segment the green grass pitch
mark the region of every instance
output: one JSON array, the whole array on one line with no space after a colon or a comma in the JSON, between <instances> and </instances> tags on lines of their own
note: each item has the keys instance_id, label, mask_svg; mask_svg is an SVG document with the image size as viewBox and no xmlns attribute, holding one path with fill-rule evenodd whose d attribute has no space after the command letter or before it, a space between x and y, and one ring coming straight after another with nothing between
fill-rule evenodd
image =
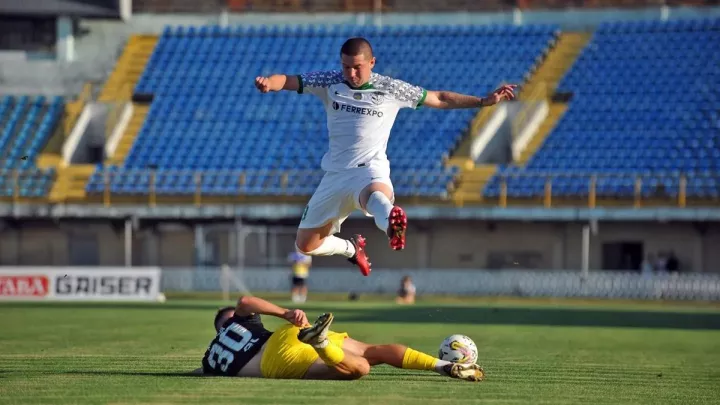
<instances>
[{"instance_id":1,"label":"green grass pitch","mask_svg":"<svg viewBox=\"0 0 720 405\"><path fill-rule=\"evenodd\" d=\"M442 339L452 333L468 334L477 344L488 379L480 384L457 381L426 372L398 370L384 366L373 369L371 375L359 381L297 381L233 378L201 378L182 375L198 366L213 333L211 324L215 309L225 303L214 300L170 299L166 304L0 303L0 404L342 404L542 404L720 404L720 312L716 306L597 303L527 300L425 300L414 306L400 306L381 300L311 302L302 306L312 318L327 310L336 314L333 330L349 332L352 337L374 343L402 343L434 355ZM274 328L282 321L266 319L266 324ZM292 307L286 300L281 305Z\"/></svg>"}]
</instances>

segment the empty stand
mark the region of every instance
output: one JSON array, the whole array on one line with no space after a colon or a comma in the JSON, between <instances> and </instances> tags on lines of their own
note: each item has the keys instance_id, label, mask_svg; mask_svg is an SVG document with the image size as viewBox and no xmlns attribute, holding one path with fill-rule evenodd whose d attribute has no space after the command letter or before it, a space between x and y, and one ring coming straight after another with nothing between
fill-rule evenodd
<instances>
[{"instance_id":1,"label":"empty stand","mask_svg":"<svg viewBox=\"0 0 720 405\"><path fill-rule=\"evenodd\" d=\"M109 115L106 125L111 128L118 124L117 119L131 100L133 90L138 81L153 50L157 41L157 35L136 35L130 35L112 72L103 86L99 96L98 102L109 108ZM79 164L59 165L59 155L49 154L43 154L37 162L43 166L55 163L56 172L56 180L49 194L49 199L54 202L64 202L85 201L87 196L87 187L89 179L96 169L93 164ZM124 161L128 151L134 140L138 129L145 117L148 106L133 104L131 121L122 135L112 155L105 158L111 163ZM70 133L81 113L92 98L93 88L87 84L84 90L77 99L66 105L66 117L64 121L66 134Z\"/></svg>"},{"instance_id":2,"label":"empty stand","mask_svg":"<svg viewBox=\"0 0 720 405\"><path fill-rule=\"evenodd\" d=\"M502 82L520 82L535 65L555 35L556 28L549 26L424 26L402 27L393 26L380 29L372 27L345 27L259 28L179 27L165 30L135 90L135 94L152 95L153 100L146 119L124 164L110 168L112 193L146 194L151 186L155 192L176 195L192 195L200 187L203 194L309 195L321 179L320 161L327 148L326 116L318 100L288 92L262 95L252 85L254 77L278 72L293 73L339 68L339 48L349 36L360 35L368 37L374 45L378 61L376 72L392 76L432 89L445 89L472 94L485 94ZM455 170L444 168L443 160L461 138L477 110L444 110L422 109L418 111L402 110L397 120L388 147L397 195L444 196ZM87 187L90 193L99 193L104 188L100 168ZM148 167L157 168L151 185Z\"/></svg>"},{"instance_id":3,"label":"empty stand","mask_svg":"<svg viewBox=\"0 0 720 405\"><path fill-rule=\"evenodd\" d=\"M547 178L552 182L552 195L563 197L588 196L592 178L598 197L624 198L639 194L643 196L679 196L681 182L685 181L687 197L720 198L720 43L720 19L609 23L600 26L578 60L559 85L558 93L573 94L568 110L525 167L506 167L485 188L486 197L497 197L501 192L501 177L507 177L507 195L511 197L535 197L544 195Z\"/></svg>"},{"instance_id":4,"label":"empty stand","mask_svg":"<svg viewBox=\"0 0 720 405\"><path fill-rule=\"evenodd\" d=\"M542 100L550 103L549 113L522 152L520 162L527 160L526 156L531 156L555 124L564 111L566 103L560 102L554 102L550 97L564 74L571 66L589 39L589 35L584 33L570 32L563 32L558 34L556 39L546 53L543 59L517 93L517 98L524 106L513 119L512 126L523 127L523 115L528 114L533 111L538 101ZM461 169L453 197L456 204L475 203L484 201L483 188L497 172L497 164L476 164L472 159L470 151L475 137L467 136L451 158L451 164L458 164ZM494 114L496 107L482 109L473 123L472 134L478 134L480 130ZM515 139L515 129L513 129L513 139Z\"/></svg>"},{"instance_id":5,"label":"empty stand","mask_svg":"<svg viewBox=\"0 0 720 405\"><path fill-rule=\"evenodd\" d=\"M63 105L63 100L59 97L49 100L44 97L33 98L26 96L15 97L5 96L0 99L0 197L41 197L46 195L53 179L54 170L41 170L35 167L35 159L62 117Z\"/></svg>"}]
</instances>

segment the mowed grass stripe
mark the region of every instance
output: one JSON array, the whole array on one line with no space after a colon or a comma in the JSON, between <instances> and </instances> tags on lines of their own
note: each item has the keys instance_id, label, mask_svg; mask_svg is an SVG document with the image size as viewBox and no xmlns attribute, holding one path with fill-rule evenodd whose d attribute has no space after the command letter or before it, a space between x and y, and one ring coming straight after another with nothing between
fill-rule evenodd
<instances>
[{"instance_id":1,"label":"mowed grass stripe","mask_svg":"<svg viewBox=\"0 0 720 405\"><path fill-rule=\"evenodd\" d=\"M706 367L687 367L651 365L619 367L613 364L573 365L554 366L550 368L539 363L531 364L507 366L493 362L492 368L486 367L488 378L516 379L547 378L593 379L609 381L614 380L625 380L634 378L661 377L671 378L675 381L686 379L712 380L720 377L720 371L714 371ZM179 376L183 371L189 372L193 367L198 366L197 359L173 359L169 363L167 358L156 357L154 358L106 358L100 361L95 358L77 359L71 360L67 358L25 359L4 360L0 370L7 372L20 371L45 374L71 370L78 370L90 373L106 374L119 371L124 371L130 374L129 368L138 373L174 370ZM388 375L394 373L400 374L407 371L389 369L381 373Z\"/></svg>"},{"instance_id":2,"label":"mowed grass stripe","mask_svg":"<svg viewBox=\"0 0 720 405\"><path fill-rule=\"evenodd\" d=\"M347 331L356 338L373 342L400 342L432 354L443 337L453 333L469 334L479 345L481 362L488 373L488 380L476 385L418 371L378 367L365 379L352 382L209 378L183 376L198 366L212 334L210 322L214 313L212 304L205 309L146 305L141 309L130 306L26 306L0 307L0 320L5 327L0 338L0 404L169 404L306 404L317 405L457 403L524 404L692 404L717 403L720 391L720 333L713 318L691 318L699 321L687 323L675 314L653 314L654 321L642 327L609 325L608 311L599 314L595 325L592 311L585 312L588 325L558 326L558 313L544 309L506 312L486 312L480 317L467 306L442 308L442 324L429 306L399 308L389 304L342 303L335 329ZM271 330L283 321L268 320ZM483 323L487 314L496 324ZM525 314L534 324L522 324ZM308 316L316 316L319 310L309 309ZM333 304L321 304L317 308L332 308Z\"/></svg>"},{"instance_id":3,"label":"mowed grass stripe","mask_svg":"<svg viewBox=\"0 0 720 405\"><path fill-rule=\"evenodd\" d=\"M169 362L182 363L199 363L199 355L178 355L166 354L151 356L119 355L93 355L87 354L75 356L59 355L24 355L20 354L6 355L0 354L3 365L0 365L0 371L6 365L11 364L34 367L38 365L71 364L78 364L85 365L89 364L104 365L115 363L126 364L131 361L140 364L146 364L153 362L165 364ZM675 362L669 363L637 364L632 365L614 363L574 363L552 364L552 371L540 360L535 361L498 359L491 358L479 362L491 364L493 370L507 370L511 372L524 373L530 370L545 370L556 372L563 370L574 372L580 370L602 370L622 372L624 370L637 370L641 372L649 370L677 369L682 371L695 369L700 370L706 370L719 365L718 361L703 363L679 364ZM484 366L487 370L489 366Z\"/></svg>"},{"instance_id":4,"label":"mowed grass stripe","mask_svg":"<svg viewBox=\"0 0 720 405\"><path fill-rule=\"evenodd\" d=\"M140 363L155 362L161 363L166 362L198 362L203 354L191 356L161 355L151 356L103 355L61 356L45 355L47 356L0 355L3 364L16 364L21 365L34 363L39 364L87 364L92 363L100 365L110 362L136 362ZM709 362L705 364L691 364L665 363L641 364L596 363L576 363L566 362L562 364L552 364L553 370L559 370L566 369L570 371L588 369L610 369L614 370L635 369L674 368L689 369L706 369L712 366L717 366L718 362ZM523 372L524 370L536 368L541 370L547 367L540 358L536 361L509 361L502 359L486 359L485 363L492 363L492 369L508 369Z\"/></svg>"}]
</instances>

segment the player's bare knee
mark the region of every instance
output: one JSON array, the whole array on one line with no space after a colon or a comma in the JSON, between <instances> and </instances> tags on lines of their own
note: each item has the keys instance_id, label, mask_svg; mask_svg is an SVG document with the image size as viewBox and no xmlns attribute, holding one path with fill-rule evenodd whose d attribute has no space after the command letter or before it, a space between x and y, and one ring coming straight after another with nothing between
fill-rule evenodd
<instances>
[{"instance_id":1,"label":"player's bare knee","mask_svg":"<svg viewBox=\"0 0 720 405\"><path fill-rule=\"evenodd\" d=\"M391 202L394 202L394 193L392 188L387 184L380 182L375 182L368 185L361 191L359 200L361 207L365 208L370 197L374 192L379 191L383 193Z\"/></svg>"},{"instance_id":2,"label":"player's bare knee","mask_svg":"<svg viewBox=\"0 0 720 405\"><path fill-rule=\"evenodd\" d=\"M308 230L304 229L300 229L297 233L295 243L298 250L303 253L307 254L318 248L322 242L316 235Z\"/></svg>"},{"instance_id":3,"label":"player's bare knee","mask_svg":"<svg viewBox=\"0 0 720 405\"><path fill-rule=\"evenodd\" d=\"M308 254L321 246L325 237L329 235L332 224L331 223L319 228L308 229L302 228L298 229L295 243L298 250L305 254Z\"/></svg>"},{"instance_id":4,"label":"player's bare knee","mask_svg":"<svg viewBox=\"0 0 720 405\"><path fill-rule=\"evenodd\" d=\"M320 245L311 243L311 241L304 239L296 239L296 246L297 250L304 254L308 254L318 247Z\"/></svg>"}]
</instances>

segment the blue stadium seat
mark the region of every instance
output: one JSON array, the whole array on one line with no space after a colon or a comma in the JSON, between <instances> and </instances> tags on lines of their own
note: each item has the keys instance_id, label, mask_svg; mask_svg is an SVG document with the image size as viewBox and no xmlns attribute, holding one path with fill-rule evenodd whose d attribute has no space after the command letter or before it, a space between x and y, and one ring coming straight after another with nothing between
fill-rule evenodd
<instances>
[{"instance_id":1,"label":"blue stadium seat","mask_svg":"<svg viewBox=\"0 0 720 405\"><path fill-rule=\"evenodd\" d=\"M681 175L688 177L687 193L689 197L717 197L720 192L718 181L720 177L720 93L717 86L720 80L720 19L667 21L615 22L602 24L575 63L559 84L557 92L574 94L567 111L524 168L509 167L501 169L486 186L484 194L489 197L498 197L502 178L514 173L522 176L507 180L508 196L542 196L547 175L553 176L553 196L588 196L591 172L597 175L597 196L628 197L634 195L636 178L641 180L641 193L648 197L658 192L677 197ZM573 177L556 177L563 173Z\"/></svg>"},{"instance_id":2,"label":"blue stadium seat","mask_svg":"<svg viewBox=\"0 0 720 405\"><path fill-rule=\"evenodd\" d=\"M42 96L33 98L26 96L3 96L0 101L0 196L41 197L47 195L51 187L55 174L54 170L40 170L35 167L35 160L40 151L54 131L61 119L65 103L61 97L47 98Z\"/></svg>"},{"instance_id":3,"label":"blue stadium seat","mask_svg":"<svg viewBox=\"0 0 720 405\"><path fill-rule=\"evenodd\" d=\"M279 72L301 72L339 68L338 51L343 41L351 35L364 35L372 41L380 61L375 71L431 89L446 89L473 94L486 94L502 82L521 82L542 57L558 33L556 26L499 26L387 26L382 28L361 26L305 27L166 27L135 89L135 93L153 94L153 102L143 126L113 185L113 190L124 193L147 193L147 188L132 171L154 166L158 168L157 193L191 195L198 186L194 182L180 181L172 174L182 170L228 172L224 177L209 177L199 185L203 194L311 194L320 181L319 164L327 145L326 117L319 101L288 93L260 95L251 84L254 77ZM454 173L443 167L443 156L456 147L476 110L428 111L401 111L389 142L388 151L398 195L444 196ZM89 193L103 190L102 177L93 176L87 187ZM246 183L240 182L241 172L247 173ZM281 173L289 174L287 182L281 180Z\"/></svg>"}]
</instances>

